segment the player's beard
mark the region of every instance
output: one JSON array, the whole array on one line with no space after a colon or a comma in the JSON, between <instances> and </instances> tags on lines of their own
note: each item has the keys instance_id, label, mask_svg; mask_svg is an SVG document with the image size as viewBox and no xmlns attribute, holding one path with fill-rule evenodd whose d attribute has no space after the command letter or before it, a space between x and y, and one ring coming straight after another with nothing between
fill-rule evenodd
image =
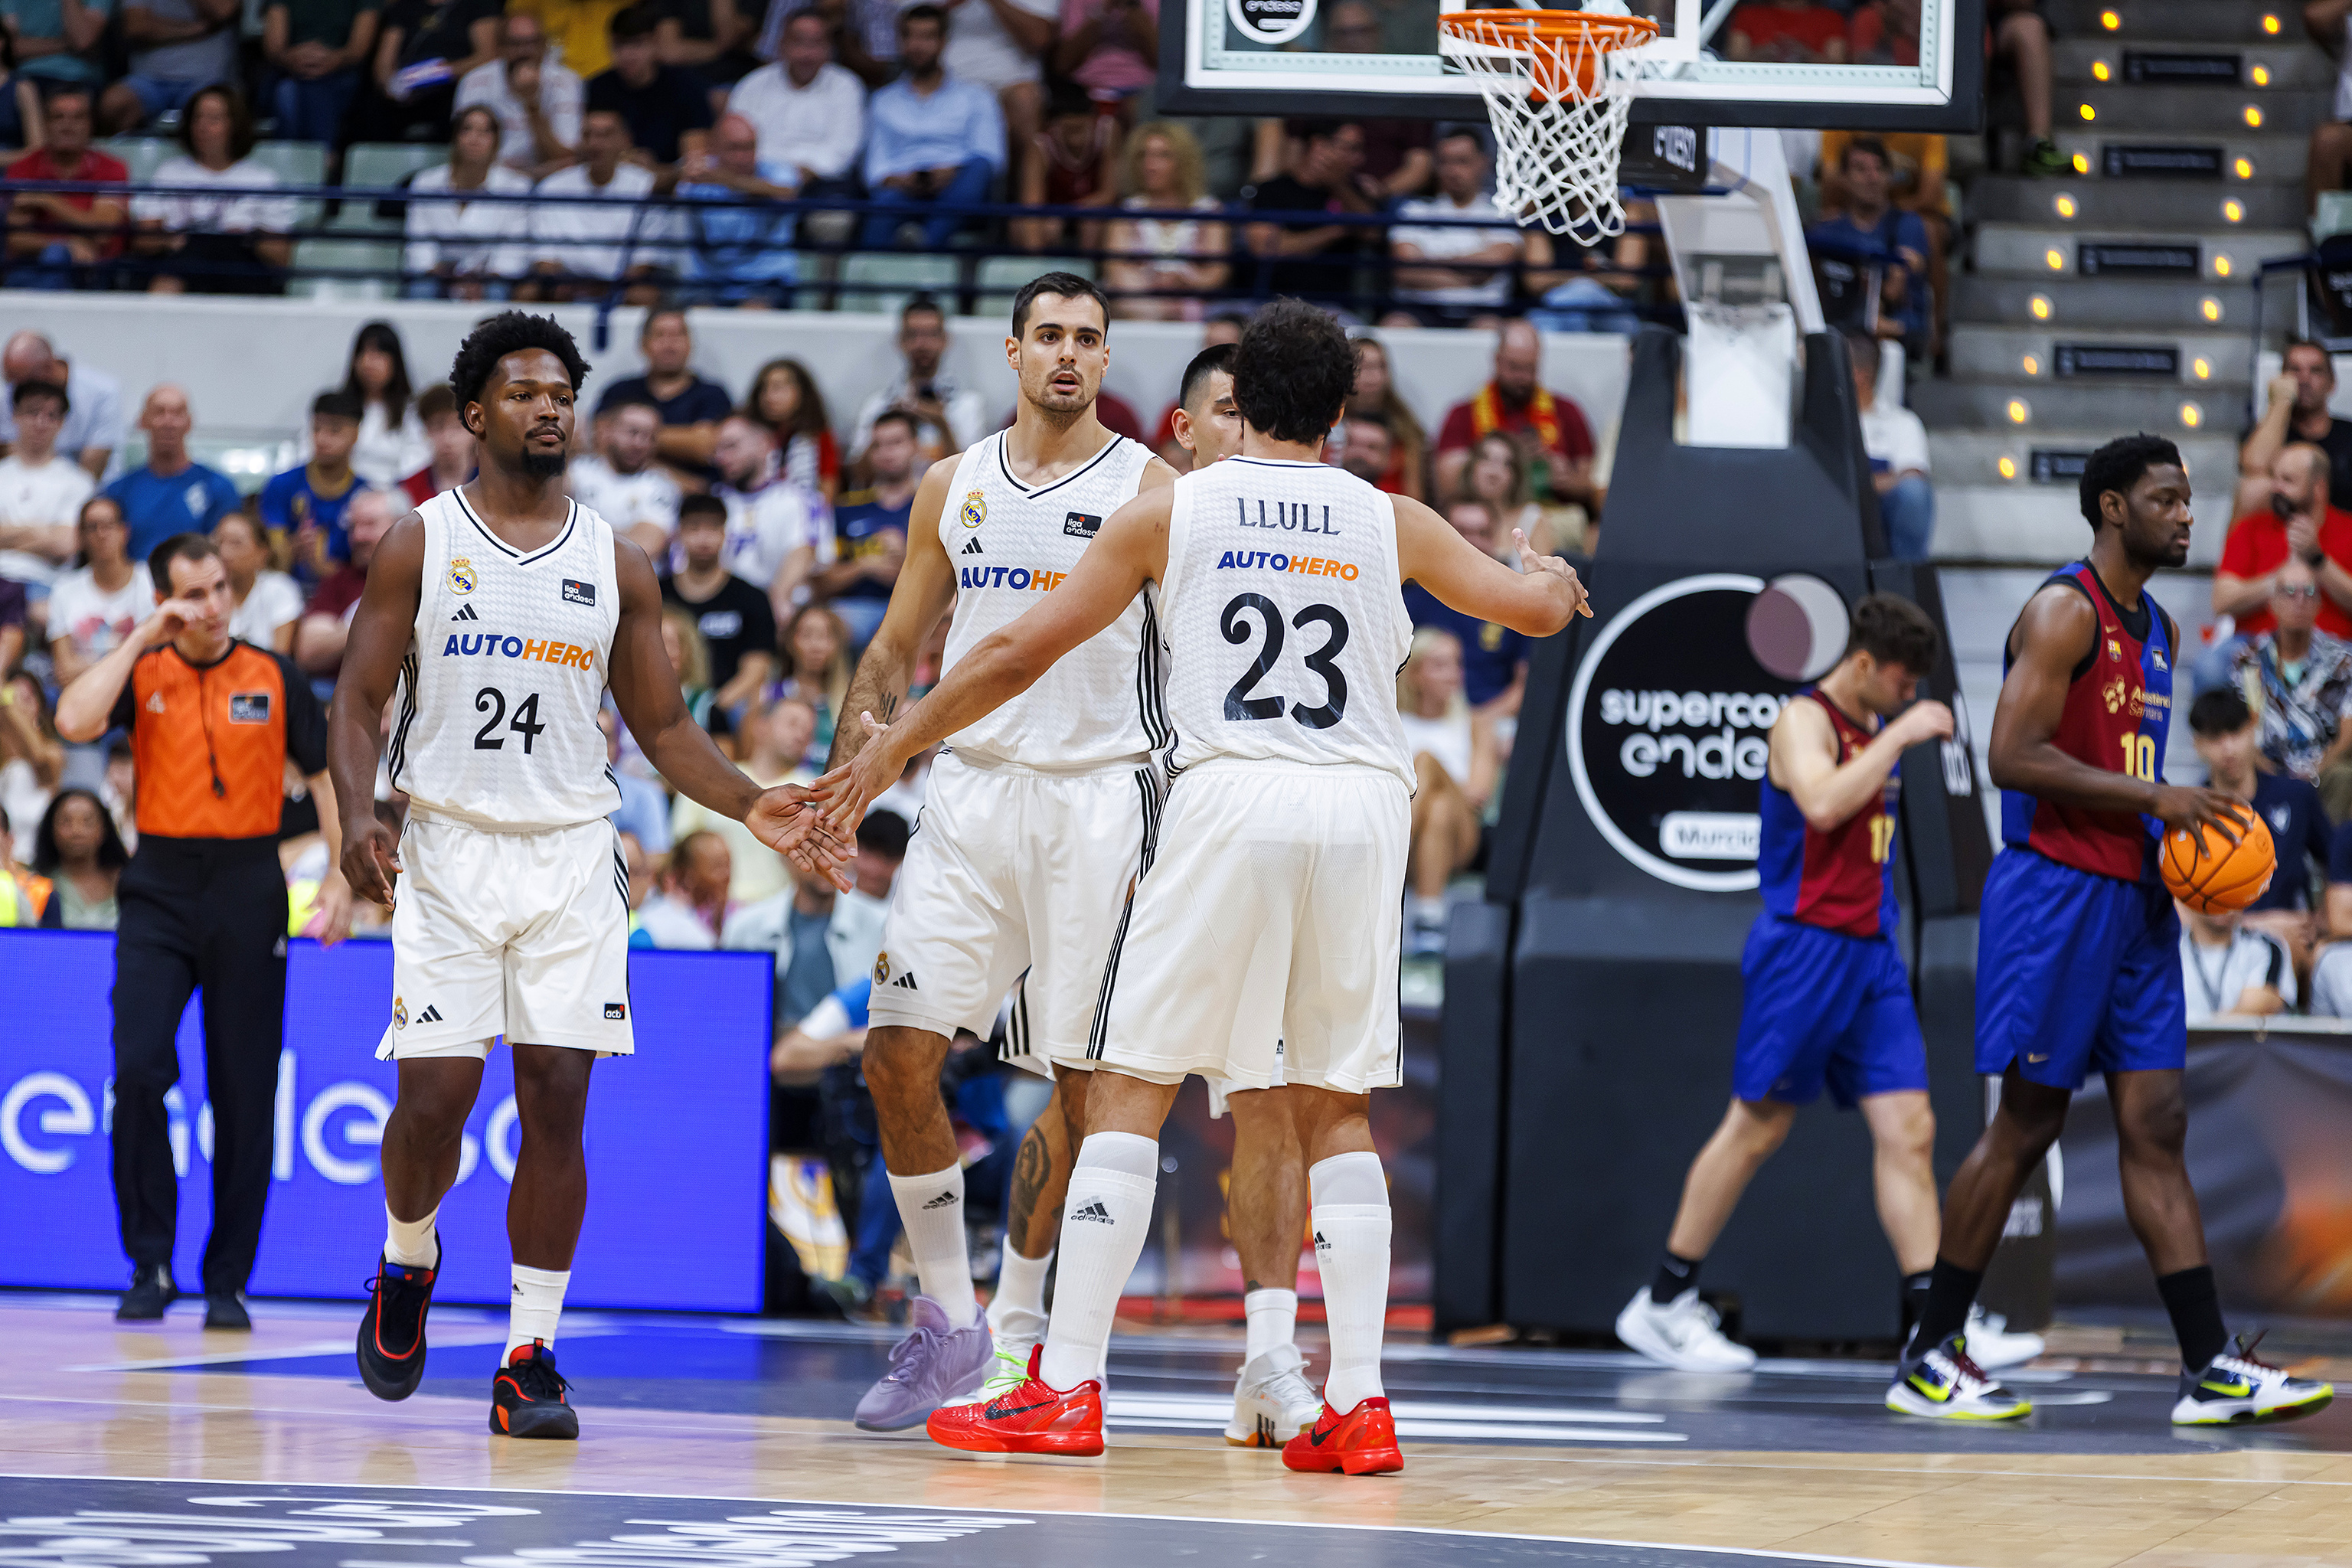
<instances>
[{"instance_id":1,"label":"player's beard","mask_svg":"<svg viewBox=\"0 0 2352 1568\"><path fill-rule=\"evenodd\" d=\"M567 459L562 453L544 453L527 449L523 454L523 470L529 477L540 479L560 479L566 473Z\"/></svg>"}]
</instances>

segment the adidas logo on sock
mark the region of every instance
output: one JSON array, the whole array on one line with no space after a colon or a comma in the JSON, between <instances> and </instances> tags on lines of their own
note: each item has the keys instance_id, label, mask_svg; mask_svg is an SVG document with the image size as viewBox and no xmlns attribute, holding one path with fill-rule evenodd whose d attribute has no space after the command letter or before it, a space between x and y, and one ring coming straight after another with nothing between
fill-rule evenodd
<instances>
[{"instance_id":1,"label":"adidas logo on sock","mask_svg":"<svg viewBox=\"0 0 2352 1568\"><path fill-rule=\"evenodd\" d=\"M445 1021L442 1015L438 1014L437 1007L430 1005L417 1016L418 1023L437 1022Z\"/></svg>"},{"instance_id":2,"label":"adidas logo on sock","mask_svg":"<svg viewBox=\"0 0 2352 1568\"><path fill-rule=\"evenodd\" d=\"M1116 1224L1099 1199L1096 1200L1068 1216L1074 1220L1097 1221L1108 1224Z\"/></svg>"},{"instance_id":3,"label":"adidas logo on sock","mask_svg":"<svg viewBox=\"0 0 2352 1568\"><path fill-rule=\"evenodd\" d=\"M1328 1248L1329 1244L1318 1230L1314 1237L1314 1244L1319 1249Z\"/></svg>"},{"instance_id":4,"label":"adidas logo on sock","mask_svg":"<svg viewBox=\"0 0 2352 1568\"><path fill-rule=\"evenodd\" d=\"M467 604L449 618L453 622L477 622L480 618L471 604Z\"/></svg>"},{"instance_id":5,"label":"adidas logo on sock","mask_svg":"<svg viewBox=\"0 0 2352 1568\"><path fill-rule=\"evenodd\" d=\"M893 988L919 989L911 971L902 974L891 983Z\"/></svg>"},{"instance_id":6,"label":"adidas logo on sock","mask_svg":"<svg viewBox=\"0 0 2352 1568\"><path fill-rule=\"evenodd\" d=\"M984 553L979 538L975 537L970 540L961 552L965 554Z\"/></svg>"},{"instance_id":7,"label":"adidas logo on sock","mask_svg":"<svg viewBox=\"0 0 2352 1568\"><path fill-rule=\"evenodd\" d=\"M951 1191L945 1191L923 1205L922 1208L927 1211L955 1205L960 1200L958 1194Z\"/></svg>"}]
</instances>

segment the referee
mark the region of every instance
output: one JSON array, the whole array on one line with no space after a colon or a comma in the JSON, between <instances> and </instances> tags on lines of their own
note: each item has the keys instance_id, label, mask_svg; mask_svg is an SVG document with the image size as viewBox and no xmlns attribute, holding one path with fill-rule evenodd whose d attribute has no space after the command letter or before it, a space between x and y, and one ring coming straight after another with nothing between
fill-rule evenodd
<instances>
[{"instance_id":1,"label":"referee","mask_svg":"<svg viewBox=\"0 0 2352 1568\"><path fill-rule=\"evenodd\" d=\"M55 716L62 738L87 744L116 728L130 731L137 773L138 847L120 884L113 1028L112 1173L122 1243L134 1269L116 1316L121 1321L158 1320L177 1293L171 1272L178 1195L164 1099L180 1077L175 1036L192 991L202 990L206 1092L214 1122L212 1230L202 1262L207 1328L250 1328L241 1296L255 1261L272 1168L273 1113L283 1035L289 900L277 852L284 771L289 756L309 779L332 866L340 864L339 822L324 768L325 720L309 685L286 657L231 638L232 589L222 560L204 535L182 532L156 547L149 563L159 605L135 633L64 689ZM338 869L320 887L315 934L332 943L349 931L350 889Z\"/></svg>"}]
</instances>

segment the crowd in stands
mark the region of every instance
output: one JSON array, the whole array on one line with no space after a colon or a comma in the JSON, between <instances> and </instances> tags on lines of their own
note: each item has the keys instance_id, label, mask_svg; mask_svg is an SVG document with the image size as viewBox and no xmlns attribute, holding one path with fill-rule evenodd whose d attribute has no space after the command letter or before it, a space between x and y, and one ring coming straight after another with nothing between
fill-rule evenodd
<instances>
[{"instance_id":1,"label":"crowd in stands","mask_svg":"<svg viewBox=\"0 0 2352 1568\"><path fill-rule=\"evenodd\" d=\"M135 780L104 743L65 745L47 717L58 689L131 632L156 603L146 558L173 534L210 534L231 578L236 637L286 655L328 696L375 548L402 512L472 476L474 442L446 384L417 386L397 329L378 321L362 326L310 404L296 463L248 493L191 454L198 411L176 384L146 386L132 409L119 381L27 331L0 347L6 388L0 485L0 785L23 888L56 886L56 868L28 858L72 789L105 805L117 837L134 843ZM593 387L576 431L567 488L652 556L664 580L665 637L688 709L759 783L809 779L824 767L856 658L878 626L906 554L909 512L921 477L1010 418L946 371L947 323L939 303L919 295L900 313L898 374L839 426L810 366L778 358L733 388L699 374L688 315L673 307L647 311L638 334L643 370ZM1395 384L1392 359L1372 328L1359 336L1359 383L1327 458L1383 489L1432 500L1480 548L1515 563L1514 530L1548 552L1589 550L1605 494L1605 470L1583 410L1541 384L1539 334L1517 320L1497 329L1490 380L1426 431ZM1422 635L1399 685L1425 773L1413 847L1412 942L1424 952L1440 942L1447 881L1478 864L1524 686L1526 647L1516 633L1457 616L1415 588L1407 606ZM743 930L795 928L769 905L790 898L805 921L834 906L740 827L673 796L615 720L609 741L624 798L616 820L638 865L639 941L667 946L741 945ZM319 847L299 781L289 779L286 858L290 878L317 877ZM1106 394L1104 420L1189 468L1171 405L1150 435L1135 411ZM8 896L16 916L92 921L100 901L43 895ZM883 804L907 828L920 807L921 764ZM1246 318L1226 313L1202 325L1204 342L1235 342ZM142 439L135 462L125 461L126 414Z\"/></svg>"},{"instance_id":2,"label":"crowd in stands","mask_svg":"<svg viewBox=\"0 0 2352 1568\"><path fill-rule=\"evenodd\" d=\"M352 144L416 141L444 151L405 179L404 287L417 297L564 300L610 294L751 307L790 305L812 246L943 249L960 228L998 247L1096 252L1123 315L1202 318L1218 300L1297 293L1392 326L1478 324L1525 313L1560 329L1628 331L1672 289L1641 233L1592 249L1499 225L1484 127L1402 121L1181 120L1154 116L1158 7L1147 0L993 0L969 5L711 0L280 0L259 9L257 31L230 1L0 0L13 60L0 142L23 148L6 175L125 185L125 194L21 195L9 203L8 284L269 293L285 288L301 209L257 139L323 146L331 180ZM1877 266L1884 312L1864 324L1930 353L1950 237L1940 138L1830 139L1818 149L1824 232ZM1721 48L1731 58L1916 59L1919 0L1748 0L1734 13ZM2048 135L2047 28L2025 0L1997 0L1989 45L2026 80L2033 170L2056 165ZM1302 48L1432 51L1433 14L1339 0ZM141 194L99 134L176 140ZM1102 216L981 222L954 210L990 202L1100 210ZM772 203L864 199L877 209L830 227Z\"/></svg>"},{"instance_id":3,"label":"crowd in stands","mask_svg":"<svg viewBox=\"0 0 2352 1568\"><path fill-rule=\"evenodd\" d=\"M371 321L320 373L296 464L247 493L190 453L201 410L169 383L129 394L112 374L32 331L0 344L6 456L0 459L0 925L110 930L115 884L136 841L137 776L124 737L66 743L51 716L58 691L154 612L149 552L182 531L210 535L231 580L234 636L286 655L329 696L375 549L401 513L473 476L473 442L446 384L417 385L397 330ZM835 416L810 366L779 358L735 387L699 374L686 314L656 309L640 326L641 373L592 384L580 412L567 488L652 555L664 587L663 638L688 709L756 783L809 782L824 768L857 655L876 630L906 556L910 510L922 475L1011 417L944 374L945 321L938 303L918 296L901 314L898 375L855 415ZM861 829L853 891L801 874L741 827L672 793L610 710L602 718L622 803L614 818L628 869L633 944L674 949L740 949L774 954L779 1147L834 1149L835 1186L847 1199L879 1163L857 1138L864 999L892 879L923 802L927 758L881 798ZM1392 359L1370 328L1359 338L1360 383L1327 456L1382 489L1429 498L1477 545L1516 564L1515 528L1549 551L1589 549L1603 492L1591 423L1573 400L1541 385L1538 333L1517 321L1498 330L1490 381L1425 432L1395 385ZM1518 634L1459 615L1414 587L1406 605L1418 629L1397 689L1420 776L1407 896L1412 953L1441 952L1447 884L1480 865L1525 688L1528 647ZM326 851L301 781L289 776L280 831L294 935L311 919ZM974 1041L954 1059L957 1114L975 1126L1003 1125L1002 1092ZM889 1204L866 1210L840 1291L863 1305L887 1265ZM379 773L377 812L398 828L406 803ZM943 624L927 648L916 689L936 679L947 638ZM1157 422L1160 446L1187 468L1172 406ZM1204 341L1234 342L1245 320L1230 314L1202 325ZM386 936L380 911L362 908L354 934ZM126 455L126 417L144 441Z\"/></svg>"},{"instance_id":4,"label":"crowd in stands","mask_svg":"<svg viewBox=\"0 0 2352 1568\"><path fill-rule=\"evenodd\" d=\"M2244 915L2207 918L2184 910L2183 963L2190 1016L2294 1012L2352 1018L2352 515L2333 503L2352 481L2352 426L2326 412L2336 382L2330 355L2316 342L2291 339L2262 417L2242 437L2236 509L2212 582L2212 637L2192 664L2189 727L2214 786L2237 795L2264 818L2276 846L2280 868L2267 893Z\"/></svg>"}]
</instances>

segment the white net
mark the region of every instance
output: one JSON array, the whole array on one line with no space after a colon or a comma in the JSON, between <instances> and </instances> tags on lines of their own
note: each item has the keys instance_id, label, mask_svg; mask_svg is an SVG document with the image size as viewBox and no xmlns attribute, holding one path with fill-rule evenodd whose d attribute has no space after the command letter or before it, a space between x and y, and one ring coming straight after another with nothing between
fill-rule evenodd
<instances>
[{"instance_id":1,"label":"white net","mask_svg":"<svg viewBox=\"0 0 2352 1568\"><path fill-rule=\"evenodd\" d=\"M1454 13L1443 17L1440 51L1462 72L1477 81L1496 140L1496 205L1586 247L1621 234L1627 220L1618 194L1617 171L1637 67L1618 51L1625 45L1644 42L1647 37L1601 25L1557 31L1545 20L1559 14L1493 9Z\"/></svg>"}]
</instances>

